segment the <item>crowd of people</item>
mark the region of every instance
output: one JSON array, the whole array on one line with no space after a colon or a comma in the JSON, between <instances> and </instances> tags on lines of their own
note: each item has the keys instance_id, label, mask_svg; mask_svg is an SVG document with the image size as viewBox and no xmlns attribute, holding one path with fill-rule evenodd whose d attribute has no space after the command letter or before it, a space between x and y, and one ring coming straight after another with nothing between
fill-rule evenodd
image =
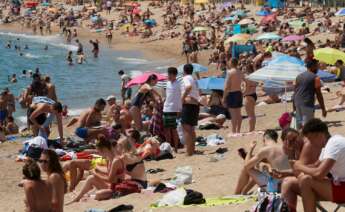
<instances>
[{"instance_id":1,"label":"crowd of people","mask_svg":"<svg viewBox=\"0 0 345 212\"><path fill-rule=\"evenodd\" d=\"M160 39L181 37L182 53L186 58L181 81L177 67L169 67L166 71L167 81L163 91L157 88L158 74L150 74L133 95L130 85L131 77L124 69L117 72L121 85L121 101L112 95L105 98L98 98L93 105L78 116L67 119L67 107L60 102L50 77L41 75L38 70L30 74L32 81L17 100L27 112L27 129L32 132L33 137L29 142L29 148L23 151L26 157L23 169L24 179L21 184L24 188L27 211L44 211L48 208L63 212L65 193L76 192L75 197L66 204L72 204L90 196L92 190L96 190L94 200L105 200L139 192L150 185L145 164L149 160L171 159L184 148L187 157L200 153L196 148L196 127L206 123L218 129L226 126L226 120L231 120L228 138L234 138L258 133L256 125L256 107L259 99L268 104L282 101L277 93L266 92L258 82L248 79L249 75L269 64L278 52L305 63L306 70L295 78L292 99L292 113L283 114L279 122L281 130L280 143L277 131L269 129L263 132L263 148L256 151L257 142L252 142L249 150L239 149L239 153L244 162L234 193L246 195L257 185L260 192L280 192L282 199L289 211L297 211L297 197L302 196L304 211L315 211L319 200L344 203L345 182L345 136L331 135L325 122L315 118L315 97L325 119L330 112L339 110L345 101L344 89L337 92L337 98L341 98L340 103L331 109L327 109L322 92L327 89L317 73L321 69L335 74L338 81L345 81L345 70L344 61L340 59L331 65L315 59L314 50L321 47L345 48L345 26L339 21L333 21L334 11L330 8L321 10L307 6L302 11L289 8L273 10L266 8L262 10L274 15L269 22L255 23L255 19L250 19L257 30L264 32L276 32L281 36L295 34L304 37L298 41L283 42L279 40L247 41L241 47L237 41L226 42L236 29L230 26L239 24L240 18L223 20L238 10L246 11L244 3L238 8L234 5L219 8L215 3L200 6L200 11L190 4L182 5L175 1L157 1L150 6L164 9L162 30L159 35ZM125 25L125 34L132 36L141 33L143 38L150 38L155 35L154 24L148 24L154 14L148 7L145 12L137 13L138 6L132 6L120 15L120 21L114 26L113 21L107 22L94 10L84 9L77 13L60 8L53 13L43 10L34 19L30 16L21 19L22 24L32 28L34 34L39 27L40 35L51 34L51 22L58 21L67 44L75 41L77 47L77 64L85 62L84 52L76 27L78 22L93 16L92 27L99 29L105 27L107 42L111 44L112 30ZM199 54L206 49L210 54L209 64L215 67L224 79L223 90L213 90L208 95L199 89L198 80L194 64L200 62ZM6 141L5 135L19 133L13 117L16 97L6 88L0 95L0 141ZM315 42L308 38L323 32L336 33L335 39ZM287 22L277 20L283 16L304 18L303 23L298 29ZM90 40L93 56L98 57L100 40ZM247 133L242 130L243 108L246 113L249 127ZM106 1L104 5L108 15L112 14L112 1ZM73 52L69 51L66 59L69 65L73 65ZM53 143L49 140L55 129L60 138ZM71 132L77 140L66 139L66 129ZM16 74L8 78L10 82L17 83ZM316 18L319 22L316 27L309 27ZM45 172L49 178L42 180L41 171ZM76 189L82 180L86 180L80 189ZM293 129L292 118L297 120ZM142 31L138 30L138 26L145 26ZM249 30L249 25L240 26ZM196 27L209 29L194 30Z\"/></svg>"}]
</instances>

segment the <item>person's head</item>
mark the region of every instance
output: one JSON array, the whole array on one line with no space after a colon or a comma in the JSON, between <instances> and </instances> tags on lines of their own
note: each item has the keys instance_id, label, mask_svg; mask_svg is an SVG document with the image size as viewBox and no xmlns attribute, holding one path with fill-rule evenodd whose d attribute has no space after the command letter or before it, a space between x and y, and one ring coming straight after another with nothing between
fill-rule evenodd
<instances>
[{"instance_id":1,"label":"person's head","mask_svg":"<svg viewBox=\"0 0 345 212\"><path fill-rule=\"evenodd\" d=\"M158 79L157 75L153 74L151 74L146 81L146 83L150 85L151 86L155 86L157 84L158 80Z\"/></svg>"},{"instance_id":2,"label":"person's head","mask_svg":"<svg viewBox=\"0 0 345 212\"><path fill-rule=\"evenodd\" d=\"M168 70L168 77L169 81L175 81L178 73L178 70L174 67L169 67Z\"/></svg>"},{"instance_id":3,"label":"person's head","mask_svg":"<svg viewBox=\"0 0 345 212\"><path fill-rule=\"evenodd\" d=\"M264 144L268 141L272 141L276 143L277 143L278 137L278 135L276 131L271 129L267 129L264 133L263 136L263 140Z\"/></svg>"},{"instance_id":4,"label":"person's head","mask_svg":"<svg viewBox=\"0 0 345 212\"><path fill-rule=\"evenodd\" d=\"M30 180L36 181L41 180L41 172L39 167L35 161L31 159L28 159L25 163L23 167L22 172L24 176L25 179Z\"/></svg>"},{"instance_id":5,"label":"person's head","mask_svg":"<svg viewBox=\"0 0 345 212\"><path fill-rule=\"evenodd\" d=\"M128 134L128 139L134 143L140 143L140 140L141 136L139 131L135 130L131 130Z\"/></svg>"},{"instance_id":6,"label":"person's head","mask_svg":"<svg viewBox=\"0 0 345 212\"><path fill-rule=\"evenodd\" d=\"M22 73L24 75L26 75L26 70L23 70Z\"/></svg>"},{"instance_id":7,"label":"person's head","mask_svg":"<svg viewBox=\"0 0 345 212\"><path fill-rule=\"evenodd\" d=\"M238 65L238 60L236 58L232 58L230 62L231 69L232 68L236 68Z\"/></svg>"},{"instance_id":8,"label":"person's head","mask_svg":"<svg viewBox=\"0 0 345 212\"><path fill-rule=\"evenodd\" d=\"M313 59L309 61L308 61L306 65L307 69L312 72L315 73L317 73L319 66L318 60L314 59Z\"/></svg>"},{"instance_id":9,"label":"person's head","mask_svg":"<svg viewBox=\"0 0 345 212\"><path fill-rule=\"evenodd\" d=\"M45 76L44 80L46 83L50 83L51 81L51 80L49 76Z\"/></svg>"},{"instance_id":10,"label":"person's head","mask_svg":"<svg viewBox=\"0 0 345 212\"><path fill-rule=\"evenodd\" d=\"M59 161L59 157L55 151L51 149L45 149L41 154L40 158L38 161L40 164L41 168L44 172L53 173L63 174L63 171L61 165Z\"/></svg>"},{"instance_id":11,"label":"person's head","mask_svg":"<svg viewBox=\"0 0 345 212\"><path fill-rule=\"evenodd\" d=\"M62 113L63 109L62 104L59 102L57 102L53 104L52 107L53 111L55 111L57 113Z\"/></svg>"},{"instance_id":12,"label":"person's head","mask_svg":"<svg viewBox=\"0 0 345 212\"><path fill-rule=\"evenodd\" d=\"M119 70L121 71L118 71L118 75L120 76L124 75L124 71L123 70Z\"/></svg>"},{"instance_id":13,"label":"person's head","mask_svg":"<svg viewBox=\"0 0 345 212\"><path fill-rule=\"evenodd\" d=\"M111 106L116 104L116 97L112 95L110 96L108 96L106 100L107 100L108 105Z\"/></svg>"},{"instance_id":14,"label":"person's head","mask_svg":"<svg viewBox=\"0 0 345 212\"><path fill-rule=\"evenodd\" d=\"M296 145L300 142L302 138L300 136L299 132L296 130L292 128L287 128L283 130L281 135L281 139L283 143L283 150L285 154L289 156L289 155L294 154L295 149Z\"/></svg>"},{"instance_id":15,"label":"person's head","mask_svg":"<svg viewBox=\"0 0 345 212\"><path fill-rule=\"evenodd\" d=\"M193 73L193 65L191 64L185 64L183 68L184 72L184 75L192 75Z\"/></svg>"},{"instance_id":16,"label":"person's head","mask_svg":"<svg viewBox=\"0 0 345 212\"><path fill-rule=\"evenodd\" d=\"M35 72L32 76L34 82L36 82L41 81L41 77L40 74L36 73Z\"/></svg>"},{"instance_id":17,"label":"person's head","mask_svg":"<svg viewBox=\"0 0 345 212\"><path fill-rule=\"evenodd\" d=\"M9 123L13 123L14 122L14 118L12 116L8 116L7 119L8 124Z\"/></svg>"},{"instance_id":18,"label":"person's head","mask_svg":"<svg viewBox=\"0 0 345 212\"><path fill-rule=\"evenodd\" d=\"M77 43L79 43L79 40L77 39L74 41Z\"/></svg>"},{"instance_id":19,"label":"person's head","mask_svg":"<svg viewBox=\"0 0 345 212\"><path fill-rule=\"evenodd\" d=\"M342 60L337 60L335 64L337 67L342 67L343 65L344 64Z\"/></svg>"},{"instance_id":20,"label":"person's head","mask_svg":"<svg viewBox=\"0 0 345 212\"><path fill-rule=\"evenodd\" d=\"M112 143L103 135L99 135L96 141L96 148L99 154L104 157L110 157L108 156L112 155Z\"/></svg>"},{"instance_id":21,"label":"person's head","mask_svg":"<svg viewBox=\"0 0 345 212\"><path fill-rule=\"evenodd\" d=\"M13 73L12 78L16 78L16 74L14 74Z\"/></svg>"},{"instance_id":22,"label":"person's head","mask_svg":"<svg viewBox=\"0 0 345 212\"><path fill-rule=\"evenodd\" d=\"M106 104L106 101L102 98L101 98L97 100L94 106L94 110L99 111L97 112L102 112L105 108Z\"/></svg>"},{"instance_id":23,"label":"person's head","mask_svg":"<svg viewBox=\"0 0 345 212\"><path fill-rule=\"evenodd\" d=\"M322 147L326 144L329 137L330 137L330 133L329 133L327 124L319 119L312 119L306 123L303 128L302 133L312 144L317 146Z\"/></svg>"}]
</instances>

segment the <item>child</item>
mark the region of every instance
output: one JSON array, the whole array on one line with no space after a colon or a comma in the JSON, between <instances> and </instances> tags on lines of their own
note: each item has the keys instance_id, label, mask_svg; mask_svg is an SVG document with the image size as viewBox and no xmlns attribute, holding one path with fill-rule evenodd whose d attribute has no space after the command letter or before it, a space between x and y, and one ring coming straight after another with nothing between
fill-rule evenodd
<instances>
[{"instance_id":1,"label":"child","mask_svg":"<svg viewBox=\"0 0 345 212\"><path fill-rule=\"evenodd\" d=\"M6 132L6 134L16 134L20 131L17 129L19 129L16 123L14 122L14 118L11 116L10 115L7 119Z\"/></svg>"}]
</instances>

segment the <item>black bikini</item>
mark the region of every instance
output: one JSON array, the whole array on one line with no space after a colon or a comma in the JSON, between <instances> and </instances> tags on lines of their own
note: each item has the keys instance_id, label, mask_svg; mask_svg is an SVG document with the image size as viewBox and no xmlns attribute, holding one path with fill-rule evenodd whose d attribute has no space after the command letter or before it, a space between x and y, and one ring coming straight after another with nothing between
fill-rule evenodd
<instances>
[{"instance_id":1,"label":"black bikini","mask_svg":"<svg viewBox=\"0 0 345 212\"><path fill-rule=\"evenodd\" d=\"M255 102L257 101L257 97L258 98L256 93L251 94L245 95L245 97L249 96L253 98L254 98Z\"/></svg>"},{"instance_id":2,"label":"black bikini","mask_svg":"<svg viewBox=\"0 0 345 212\"><path fill-rule=\"evenodd\" d=\"M141 159L141 161L131 164L126 165L126 169L128 172L132 172L137 165L145 163L142 161Z\"/></svg>"}]
</instances>

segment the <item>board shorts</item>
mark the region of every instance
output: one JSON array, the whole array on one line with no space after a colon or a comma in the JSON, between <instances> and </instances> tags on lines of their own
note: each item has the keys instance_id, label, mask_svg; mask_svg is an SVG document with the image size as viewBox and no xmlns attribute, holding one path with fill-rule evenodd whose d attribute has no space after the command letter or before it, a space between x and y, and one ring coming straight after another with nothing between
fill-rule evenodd
<instances>
[{"instance_id":1,"label":"board shorts","mask_svg":"<svg viewBox=\"0 0 345 212\"><path fill-rule=\"evenodd\" d=\"M81 138L86 139L88 135L88 129L86 128L80 127L76 129L75 132L76 135Z\"/></svg>"},{"instance_id":2,"label":"board shorts","mask_svg":"<svg viewBox=\"0 0 345 212\"><path fill-rule=\"evenodd\" d=\"M7 110L1 110L0 113L0 122L4 122L6 119L8 114Z\"/></svg>"},{"instance_id":3,"label":"board shorts","mask_svg":"<svg viewBox=\"0 0 345 212\"><path fill-rule=\"evenodd\" d=\"M176 121L177 117L177 113L173 112L164 112L163 115L163 124L164 128L169 128L176 129L177 127L177 123Z\"/></svg>"},{"instance_id":4,"label":"board shorts","mask_svg":"<svg viewBox=\"0 0 345 212\"><path fill-rule=\"evenodd\" d=\"M232 108L234 109L241 108L243 105L243 99L242 92L240 91L237 91L233 92L229 92L226 98L226 104L228 108Z\"/></svg>"},{"instance_id":5,"label":"board shorts","mask_svg":"<svg viewBox=\"0 0 345 212\"><path fill-rule=\"evenodd\" d=\"M345 190L345 182L340 182L338 183L332 182L332 195L333 197L332 202L337 203L345 203L345 194L344 196Z\"/></svg>"},{"instance_id":6,"label":"board shorts","mask_svg":"<svg viewBox=\"0 0 345 212\"><path fill-rule=\"evenodd\" d=\"M197 126L198 124L199 112L200 108L199 105L191 104L183 104L182 108L181 117L181 122L182 124L186 124L192 126Z\"/></svg>"}]
</instances>

